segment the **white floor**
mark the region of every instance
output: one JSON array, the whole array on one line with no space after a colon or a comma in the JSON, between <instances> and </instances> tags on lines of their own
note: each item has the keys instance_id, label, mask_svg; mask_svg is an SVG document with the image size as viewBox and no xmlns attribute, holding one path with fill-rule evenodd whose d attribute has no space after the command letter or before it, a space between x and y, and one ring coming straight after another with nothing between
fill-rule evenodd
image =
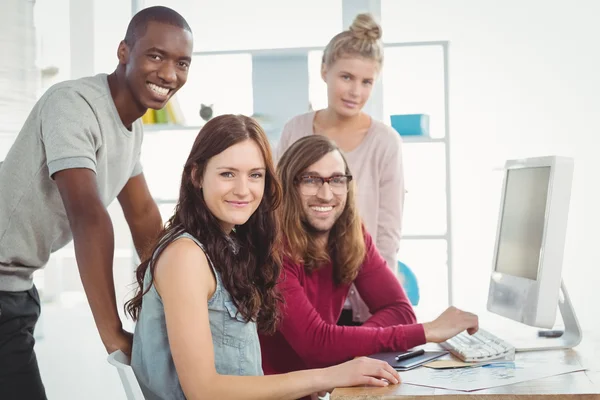
<instances>
[{"instance_id":1,"label":"white floor","mask_svg":"<svg viewBox=\"0 0 600 400\"><path fill-rule=\"evenodd\" d=\"M49 400L66 400L75 399L98 400L126 400L125 394L121 386L117 371L106 360L107 355L98 335L89 307L84 297L79 296L79 300L63 302L58 301L42 305L42 317L38 326L36 350L42 378L46 388L46 392Z\"/></svg>"},{"instance_id":2,"label":"white floor","mask_svg":"<svg viewBox=\"0 0 600 400\"><path fill-rule=\"evenodd\" d=\"M76 399L97 400L127 400L116 369L107 362L107 354L98 334L79 276L75 261L71 258L61 259L60 268L53 262L34 278L42 299L42 308L41 317L35 332L36 340L36 352L48 400L66 400ZM126 257L115 260L114 276L119 310L122 315L123 303L132 287L133 277L131 260ZM122 316L123 326L131 332L133 323Z\"/></svg>"}]
</instances>

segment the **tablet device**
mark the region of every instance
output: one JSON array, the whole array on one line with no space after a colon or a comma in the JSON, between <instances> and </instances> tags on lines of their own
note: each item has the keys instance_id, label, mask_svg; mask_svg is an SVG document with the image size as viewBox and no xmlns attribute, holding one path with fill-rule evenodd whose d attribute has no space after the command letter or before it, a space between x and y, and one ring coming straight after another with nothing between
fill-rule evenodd
<instances>
[{"instance_id":1,"label":"tablet device","mask_svg":"<svg viewBox=\"0 0 600 400\"><path fill-rule=\"evenodd\" d=\"M396 360L397 356L404 352L384 352L371 355L368 357L386 361L391 366L398 371L406 371L420 366L448 354L448 351L425 351L423 354L403 360Z\"/></svg>"}]
</instances>

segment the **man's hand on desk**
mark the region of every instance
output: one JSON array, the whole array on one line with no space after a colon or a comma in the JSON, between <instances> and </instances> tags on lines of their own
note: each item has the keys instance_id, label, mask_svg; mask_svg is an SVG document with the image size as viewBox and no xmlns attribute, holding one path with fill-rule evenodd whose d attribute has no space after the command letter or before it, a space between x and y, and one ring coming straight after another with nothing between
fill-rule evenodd
<instances>
[{"instance_id":1,"label":"man's hand on desk","mask_svg":"<svg viewBox=\"0 0 600 400\"><path fill-rule=\"evenodd\" d=\"M454 307L448 307L438 318L431 322L425 323L423 325L427 342L441 343L455 336L466 329L469 334L474 334L478 329L478 319L477 315L467 312L466 312Z\"/></svg>"}]
</instances>

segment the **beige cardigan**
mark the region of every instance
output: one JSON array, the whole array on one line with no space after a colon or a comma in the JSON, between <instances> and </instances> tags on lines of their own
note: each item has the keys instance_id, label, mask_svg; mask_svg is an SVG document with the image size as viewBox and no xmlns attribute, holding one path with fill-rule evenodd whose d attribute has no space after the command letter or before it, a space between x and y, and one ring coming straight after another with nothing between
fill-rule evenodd
<instances>
[{"instance_id":1,"label":"beige cardigan","mask_svg":"<svg viewBox=\"0 0 600 400\"><path fill-rule=\"evenodd\" d=\"M401 227L405 193L402 157L402 142L399 134L392 128L376 120L372 120L370 128L360 145L352 151L344 153L357 186L357 203L360 215L367 230L373 238L377 248L392 270L397 273L397 256L401 235ZM293 117L284 127L275 152L276 161L299 138L314 134L313 125L315 111ZM371 314L357 292L353 284L348 298L352 307L355 320L363 322L369 318Z\"/></svg>"}]
</instances>

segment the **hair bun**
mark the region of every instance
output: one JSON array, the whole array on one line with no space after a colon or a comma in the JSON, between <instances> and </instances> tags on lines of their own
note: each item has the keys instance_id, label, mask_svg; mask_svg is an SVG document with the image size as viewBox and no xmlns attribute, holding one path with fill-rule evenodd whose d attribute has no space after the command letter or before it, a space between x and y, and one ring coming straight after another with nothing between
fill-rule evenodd
<instances>
[{"instance_id":1,"label":"hair bun","mask_svg":"<svg viewBox=\"0 0 600 400\"><path fill-rule=\"evenodd\" d=\"M356 16L352 24L349 29L352 32L353 36L360 40L365 40L376 41L382 38L382 29L380 25L375 21L371 14L364 13Z\"/></svg>"}]
</instances>

